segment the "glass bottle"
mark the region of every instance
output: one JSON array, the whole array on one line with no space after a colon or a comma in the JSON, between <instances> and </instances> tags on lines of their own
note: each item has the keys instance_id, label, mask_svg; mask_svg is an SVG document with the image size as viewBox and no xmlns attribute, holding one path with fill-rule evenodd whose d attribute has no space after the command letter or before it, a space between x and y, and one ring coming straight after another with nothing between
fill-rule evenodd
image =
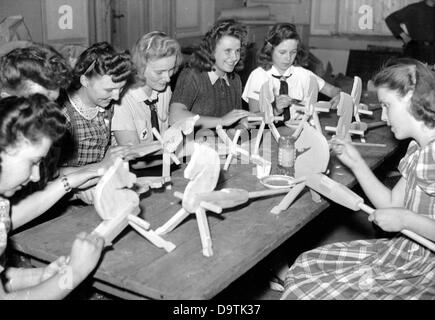
<instances>
[{"instance_id":1,"label":"glass bottle","mask_svg":"<svg viewBox=\"0 0 435 320\"><path fill-rule=\"evenodd\" d=\"M295 143L296 139L292 136L280 136L278 143L278 170L279 174L290 176L294 177L294 169L296 154Z\"/></svg>"}]
</instances>

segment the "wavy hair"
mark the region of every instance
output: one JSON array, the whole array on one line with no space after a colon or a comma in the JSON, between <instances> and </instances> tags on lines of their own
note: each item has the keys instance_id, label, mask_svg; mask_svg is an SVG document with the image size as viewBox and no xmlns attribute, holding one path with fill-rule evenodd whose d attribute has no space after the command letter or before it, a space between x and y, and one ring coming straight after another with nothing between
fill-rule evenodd
<instances>
[{"instance_id":1,"label":"wavy hair","mask_svg":"<svg viewBox=\"0 0 435 320\"><path fill-rule=\"evenodd\" d=\"M111 76L112 81L116 83L124 81L130 82L135 72L134 66L128 53L124 53L116 52L114 48L107 42L100 42L94 44L84 51L82 52L77 61L73 70L73 80L68 90L73 92L77 90L81 87L80 78L83 75L89 78L96 76L100 76L107 75Z\"/></svg>"},{"instance_id":2,"label":"wavy hair","mask_svg":"<svg viewBox=\"0 0 435 320\"><path fill-rule=\"evenodd\" d=\"M301 43L301 40L295 25L290 23L279 23L274 25L268 33L265 39L262 47L259 51L257 59L259 65L265 70L269 70L273 66L272 59L272 55L275 48L284 41L291 39L295 40L298 42L296 58L293 64L301 66L306 65L308 53L304 47Z\"/></svg>"},{"instance_id":3,"label":"wavy hair","mask_svg":"<svg viewBox=\"0 0 435 320\"><path fill-rule=\"evenodd\" d=\"M175 56L176 58L174 73L176 73L182 62L182 57L180 45L176 40L168 36L166 33L158 31L154 31L144 35L140 38L138 40L132 49L132 60L136 68L136 79L142 82L146 82L146 80L143 76L144 72L149 61L167 57Z\"/></svg>"},{"instance_id":4,"label":"wavy hair","mask_svg":"<svg viewBox=\"0 0 435 320\"><path fill-rule=\"evenodd\" d=\"M0 100L0 153L4 151L9 147L14 147L25 138L35 144L41 141L42 137L46 137L54 142L59 140L64 134L66 130L66 120L59 107L56 103L51 101L43 95L39 94L35 94L28 97L22 97L12 96L4 98ZM1 157L0 159L0 173L1 171Z\"/></svg>"},{"instance_id":5,"label":"wavy hair","mask_svg":"<svg viewBox=\"0 0 435 320\"><path fill-rule=\"evenodd\" d=\"M397 92L403 98L408 92L413 91L409 111L413 117L419 121L423 121L428 128L435 128L435 74L423 63L415 59L409 58L401 58L388 61L380 72L376 74L373 81L376 87L383 87Z\"/></svg>"},{"instance_id":6,"label":"wavy hair","mask_svg":"<svg viewBox=\"0 0 435 320\"><path fill-rule=\"evenodd\" d=\"M35 43L28 47L22 48L16 48L0 58L0 86L5 90L13 94L22 95L27 88L26 81L29 80L34 82L49 90L66 89L69 85L72 79L72 71L68 64L62 55L53 48L49 46Z\"/></svg>"},{"instance_id":7,"label":"wavy hair","mask_svg":"<svg viewBox=\"0 0 435 320\"><path fill-rule=\"evenodd\" d=\"M247 37L247 30L245 26L237 22L233 19L225 19L223 20L218 20L213 26L205 35L200 44L198 50L194 51L189 62L189 66L200 71L212 71L215 61L214 55L217 43L221 39L225 36L230 36L240 40L241 44L240 60L235 67L234 71L241 71L244 67L244 60L246 55Z\"/></svg>"}]
</instances>

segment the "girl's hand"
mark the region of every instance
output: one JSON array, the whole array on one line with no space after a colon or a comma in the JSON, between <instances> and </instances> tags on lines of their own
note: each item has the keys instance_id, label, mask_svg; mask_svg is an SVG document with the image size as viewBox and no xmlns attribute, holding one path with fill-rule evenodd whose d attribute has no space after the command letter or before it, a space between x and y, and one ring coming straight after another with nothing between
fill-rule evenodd
<instances>
[{"instance_id":1,"label":"girl's hand","mask_svg":"<svg viewBox=\"0 0 435 320\"><path fill-rule=\"evenodd\" d=\"M381 209L377 209L374 213L369 216L368 220L377 224L381 228L385 231L390 232L399 232L406 228L405 220L407 216L411 213L409 210L402 208L385 208Z\"/></svg>"},{"instance_id":2,"label":"girl's hand","mask_svg":"<svg viewBox=\"0 0 435 320\"><path fill-rule=\"evenodd\" d=\"M78 276L78 279L72 280L76 283L83 281L92 271L98 263L103 247L104 243L104 239L95 234L88 234L85 232L81 232L83 233L78 234L72 246L69 265L73 271L73 275Z\"/></svg>"},{"instance_id":3,"label":"girl's hand","mask_svg":"<svg viewBox=\"0 0 435 320\"><path fill-rule=\"evenodd\" d=\"M332 150L340 161L352 170L355 170L360 164L364 162L364 160L361 156L357 149L348 142L341 138L333 137L331 140L331 146Z\"/></svg>"},{"instance_id":4,"label":"girl's hand","mask_svg":"<svg viewBox=\"0 0 435 320\"><path fill-rule=\"evenodd\" d=\"M95 204L94 203L94 199L95 187L92 187L87 189L78 191L75 193L73 199L79 199L83 201L85 203L89 205Z\"/></svg>"},{"instance_id":5,"label":"girl's hand","mask_svg":"<svg viewBox=\"0 0 435 320\"><path fill-rule=\"evenodd\" d=\"M104 157L104 158L101 162L101 167L102 167L106 170L112 165L113 165L117 158L121 157L122 158L126 157L129 153L131 149L131 146L127 145L123 145L121 146L113 146L108 149Z\"/></svg>"},{"instance_id":6,"label":"girl's hand","mask_svg":"<svg viewBox=\"0 0 435 320\"><path fill-rule=\"evenodd\" d=\"M58 273L61 269L67 265L67 258L64 256L60 256L59 258L54 261L44 268L42 268L42 272L39 283L40 282L42 282L50 278Z\"/></svg>"},{"instance_id":7,"label":"girl's hand","mask_svg":"<svg viewBox=\"0 0 435 320\"><path fill-rule=\"evenodd\" d=\"M276 108L281 111L283 109L289 107L292 103L293 100L287 95L279 95L278 97L277 95L275 102L276 100Z\"/></svg>"},{"instance_id":8,"label":"girl's hand","mask_svg":"<svg viewBox=\"0 0 435 320\"><path fill-rule=\"evenodd\" d=\"M235 109L225 114L221 119L221 123L223 127L232 125L241 119L246 117L250 115L251 113L248 111L241 109Z\"/></svg>"},{"instance_id":9,"label":"girl's hand","mask_svg":"<svg viewBox=\"0 0 435 320\"><path fill-rule=\"evenodd\" d=\"M331 98L333 99L330 100L331 106L332 111L333 109L337 109L337 106L340 100L340 94L338 94Z\"/></svg>"},{"instance_id":10,"label":"girl's hand","mask_svg":"<svg viewBox=\"0 0 435 320\"><path fill-rule=\"evenodd\" d=\"M96 185L100 178L103 173L98 167L94 166L85 166L75 171L71 172L66 175L68 182L73 189L78 189L76 188L84 189L88 188L92 186Z\"/></svg>"}]
</instances>

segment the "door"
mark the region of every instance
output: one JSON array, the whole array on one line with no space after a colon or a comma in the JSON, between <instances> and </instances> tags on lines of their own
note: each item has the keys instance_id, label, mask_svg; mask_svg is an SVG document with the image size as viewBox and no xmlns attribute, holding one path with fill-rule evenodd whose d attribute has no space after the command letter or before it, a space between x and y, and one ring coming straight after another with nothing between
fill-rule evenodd
<instances>
[{"instance_id":1,"label":"door","mask_svg":"<svg viewBox=\"0 0 435 320\"><path fill-rule=\"evenodd\" d=\"M338 0L312 0L311 17L310 29L312 35L333 35L337 33L338 23Z\"/></svg>"},{"instance_id":2,"label":"door","mask_svg":"<svg viewBox=\"0 0 435 320\"><path fill-rule=\"evenodd\" d=\"M111 44L122 50L130 49L142 35L150 31L149 20L150 4L150 0L110 0L111 12Z\"/></svg>"}]
</instances>

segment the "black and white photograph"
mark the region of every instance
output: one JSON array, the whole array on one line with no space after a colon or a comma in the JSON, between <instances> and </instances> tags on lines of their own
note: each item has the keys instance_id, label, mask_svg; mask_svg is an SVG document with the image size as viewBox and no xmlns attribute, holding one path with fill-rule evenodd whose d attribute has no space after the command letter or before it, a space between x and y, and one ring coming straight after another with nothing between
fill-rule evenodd
<instances>
[{"instance_id":1,"label":"black and white photograph","mask_svg":"<svg viewBox=\"0 0 435 320\"><path fill-rule=\"evenodd\" d=\"M148 300L139 312L153 312L155 319L271 319L273 314L287 314L295 300L327 301L435 300L435 0L0 0L0 300L103 301L111 303L129 300ZM314 312L317 307L304 306L300 312Z\"/></svg>"}]
</instances>

